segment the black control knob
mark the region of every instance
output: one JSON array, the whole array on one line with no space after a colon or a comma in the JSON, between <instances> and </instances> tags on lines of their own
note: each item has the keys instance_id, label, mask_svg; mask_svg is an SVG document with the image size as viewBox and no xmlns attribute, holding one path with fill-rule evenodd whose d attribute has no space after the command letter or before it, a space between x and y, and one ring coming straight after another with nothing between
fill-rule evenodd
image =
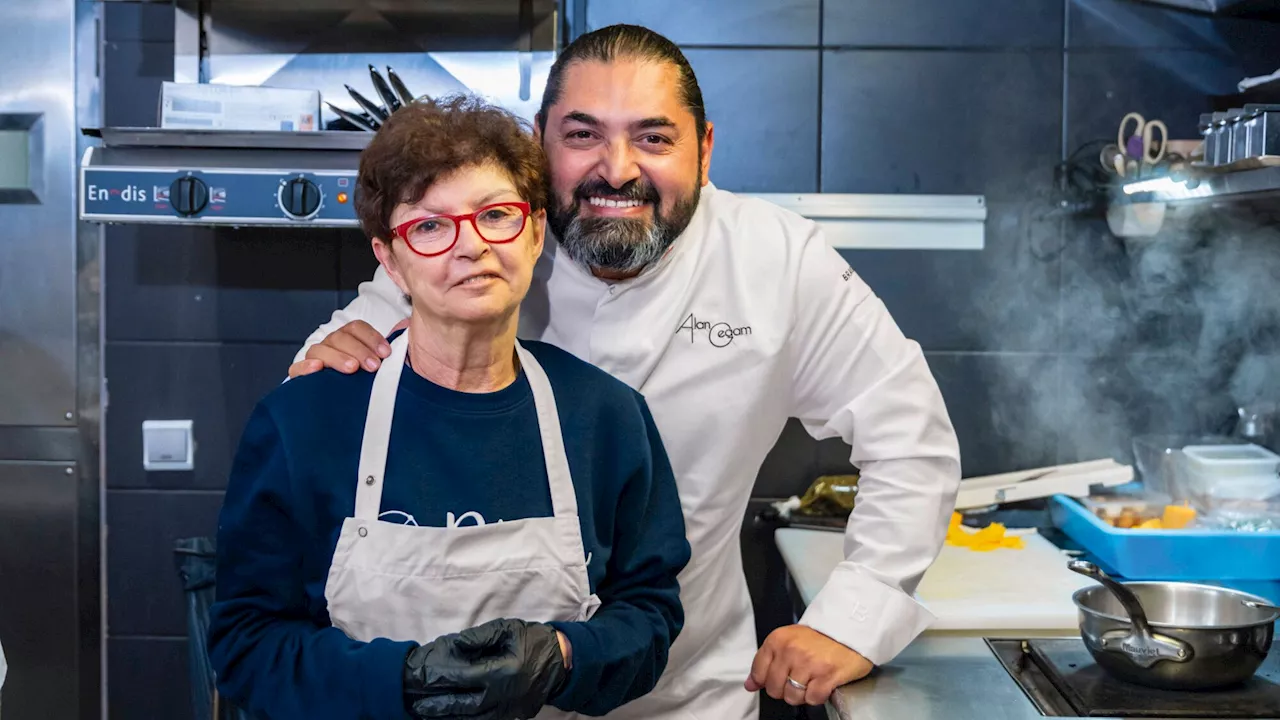
<instances>
[{"instance_id":1,"label":"black control knob","mask_svg":"<svg viewBox=\"0 0 1280 720\"><path fill-rule=\"evenodd\" d=\"M321 201L321 192L318 186L310 180L303 178L296 178L281 184L279 195L280 207L285 214L294 219L307 219L318 211Z\"/></svg>"},{"instance_id":2,"label":"black control knob","mask_svg":"<svg viewBox=\"0 0 1280 720\"><path fill-rule=\"evenodd\" d=\"M174 210L183 216L194 216L207 207L209 197L208 185L202 180L193 176L186 176L176 180L171 184L169 201Z\"/></svg>"}]
</instances>

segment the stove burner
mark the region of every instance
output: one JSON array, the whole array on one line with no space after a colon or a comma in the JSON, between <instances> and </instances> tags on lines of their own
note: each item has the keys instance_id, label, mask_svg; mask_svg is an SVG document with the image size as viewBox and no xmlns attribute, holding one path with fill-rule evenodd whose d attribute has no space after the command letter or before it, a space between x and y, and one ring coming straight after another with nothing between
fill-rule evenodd
<instances>
[{"instance_id":1,"label":"stove burner","mask_svg":"<svg viewBox=\"0 0 1280 720\"><path fill-rule=\"evenodd\" d=\"M1157 690L1123 682L1108 675L1093 661L1082 641L1075 639L1035 639L1031 640L989 640L988 643L1006 669L1042 713L1053 717L1266 718L1280 718L1280 652L1273 652L1254 677L1240 686L1212 692L1181 692Z\"/></svg>"}]
</instances>

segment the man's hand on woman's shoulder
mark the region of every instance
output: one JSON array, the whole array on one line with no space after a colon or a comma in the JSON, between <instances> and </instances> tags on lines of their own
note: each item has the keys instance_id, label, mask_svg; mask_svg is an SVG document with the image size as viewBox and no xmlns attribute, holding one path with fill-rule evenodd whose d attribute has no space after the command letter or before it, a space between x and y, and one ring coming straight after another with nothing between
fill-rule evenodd
<instances>
[{"instance_id":1,"label":"man's hand on woman's shoulder","mask_svg":"<svg viewBox=\"0 0 1280 720\"><path fill-rule=\"evenodd\" d=\"M381 361L390 355L390 348L386 338L365 321L355 320L330 333L324 340L308 348L304 359L294 363L289 369L289 378L312 374L326 367L348 374L355 373L360 367L372 372L377 371ZM408 318L393 327L392 333L408 326Z\"/></svg>"}]
</instances>

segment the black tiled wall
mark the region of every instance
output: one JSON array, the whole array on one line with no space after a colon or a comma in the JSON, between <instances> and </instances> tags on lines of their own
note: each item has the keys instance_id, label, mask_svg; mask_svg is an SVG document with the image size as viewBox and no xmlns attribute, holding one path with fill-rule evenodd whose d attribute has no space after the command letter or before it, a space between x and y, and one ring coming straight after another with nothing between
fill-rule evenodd
<instances>
[{"instance_id":1,"label":"black tiled wall","mask_svg":"<svg viewBox=\"0 0 1280 720\"><path fill-rule=\"evenodd\" d=\"M282 379L300 341L353 292L357 283L373 271L366 242L358 232L321 233L135 226L107 227L104 258L105 366L109 400L105 430L108 538L107 543L109 716L115 720L191 717L184 603L173 554L175 539L214 533L232 454L244 422L256 401ZM173 78L174 38L172 6L149 3L107 3L104 7L104 116L109 125L155 126L160 83ZM193 419L196 444L195 471L146 473L142 467L141 424L146 419Z\"/></svg>"},{"instance_id":2,"label":"black tiled wall","mask_svg":"<svg viewBox=\"0 0 1280 720\"><path fill-rule=\"evenodd\" d=\"M828 0L587 0L588 26L635 21L664 33L683 46L701 81L717 137L711 179L726 189L759 192L982 193L989 199L986 248L979 252L849 251L850 262L881 295L904 330L923 345L958 429L967 476L1112 454L1124 460L1130 434L1202 428L1230 409L1227 392L1280 365L1275 346L1255 352L1256 334L1206 339L1217 323L1274 323L1276 317L1208 313L1194 301L1233 267L1259 285L1280 268L1280 253L1240 239L1234 256L1216 261L1115 239L1101 222L1046 219L1054 164L1085 141L1108 136L1129 110L1164 119L1177 136L1189 137L1209 95L1228 93L1242 76L1273 71L1280 26L1187 15L1127 0ZM281 380L300 340L371 275L374 260L360 234L111 227L106 237L106 340L110 717L114 719L189 717L185 627L172 550L174 539L213 532L231 453L254 401ZM159 84L173 74L173 17L167 4L106 3L103 91L110 125L154 125ZM761 633L788 619L772 538L749 522L770 498L800 493L817 474L849 471L845 446L840 440L814 441L792 423L762 468L742 541ZM193 418L198 446L193 473L144 473L140 461L142 420ZM1229 356L1233 365L1205 369L1205 350Z\"/></svg>"}]
</instances>

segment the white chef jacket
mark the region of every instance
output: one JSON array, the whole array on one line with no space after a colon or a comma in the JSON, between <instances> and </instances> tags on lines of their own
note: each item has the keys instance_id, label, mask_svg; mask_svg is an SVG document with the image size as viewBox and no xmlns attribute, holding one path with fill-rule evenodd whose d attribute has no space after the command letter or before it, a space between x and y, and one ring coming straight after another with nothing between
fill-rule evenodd
<instances>
[{"instance_id":1,"label":"white chef jacket","mask_svg":"<svg viewBox=\"0 0 1280 720\"><path fill-rule=\"evenodd\" d=\"M615 283L598 279L574 261L549 237L521 312L519 336L550 342L618 377L645 396L666 444L681 496L693 559L679 578L686 625L673 646L664 679L679 677L683 690L694 693L705 683L744 682L756 648L753 616L741 561L739 532L757 473L789 417L798 418L814 438L842 437L852 448L851 461L861 472L858 499L845 533L845 556L800 621L880 664L888 662L935 619L913 596L915 588L941 547L960 481L958 444L940 392L917 343L905 338L881 301L827 242L817 224L760 199L738 196L707 184L691 223L664 258L635 278ZM361 318L385 335L410 312L401 292L380 267L372 281L360 285L359 296L307 339L307 348L348 322Z\"/></svg>"}]
</instances>

